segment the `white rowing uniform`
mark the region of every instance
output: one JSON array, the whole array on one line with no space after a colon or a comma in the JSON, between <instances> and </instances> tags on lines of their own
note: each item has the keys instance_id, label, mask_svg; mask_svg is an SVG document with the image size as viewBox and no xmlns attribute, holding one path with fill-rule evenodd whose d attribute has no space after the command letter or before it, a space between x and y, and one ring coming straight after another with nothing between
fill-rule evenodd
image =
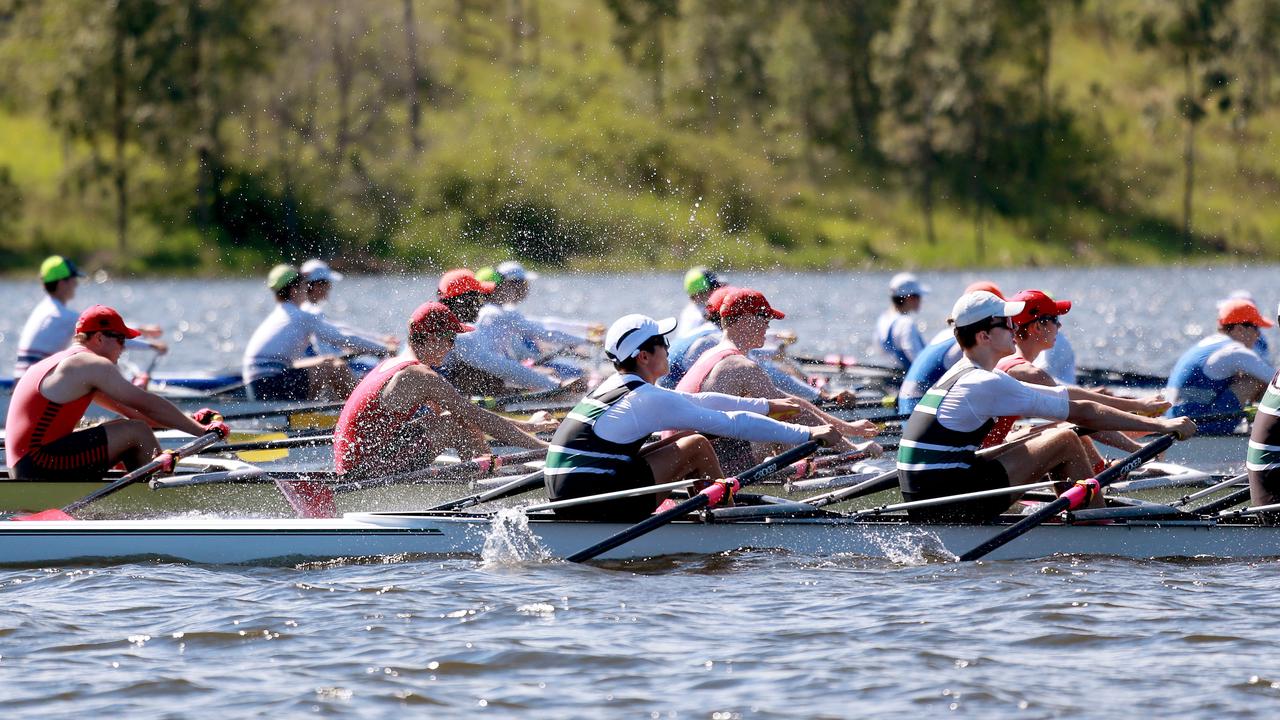
<instances>
[{"instance_id":1,"label":"white rowing uniform","mask_svg":"<svg viewBox=\"0 0 1280 720\"><path fill-rule=\"evenodd\" d=\"M329 321L325 313L322 303L315 303L308 300L303 302L300 307L303 311L313 315L346 333L359 336L373 342L377 342L381 345L380 341L374 333L358 329L341 322ZM312 347L316 355L336 355L344 352L341 347L313 337Z\"/></svg>"},{"instance_id":2,"label":"white rowing uniform","mask_svg":"<svg viewBox=\"0 0 1280 720\"><path fill-rule=\"evenodd\" d=\"M534 320L528 319L513 306L501 306L490 303L481 307L474 325L476 329L471 333L482 346L494 348L500 353L514 360L534 359L538 348L537 343L544 342L562 346L578 345L585 341L584 337L552 329Z\"/></svg>"},{"instance_id":3,"label":"white rowing uniform","mask_svg":"<svg viewBox=\"0 0 1280 720\"><path fill-rule=\"evenodd\" d=\"M69 347L74 334L79 314L51 295L46 294L27 319L19 339L17 356L14 367L14 378L20 378L31 365ZM132 338L125 341L125 349L151 349L150 343Z\"/></svg>"},{"instance_id":4,"label":"white rowing uniform","mask_svg":"<svg viewBox=\"0 0 1280 720\"><path fill-rule=\"evenodd\" d=\"M664 430L687 430L757 442L768 442L794 445L809 441L811 427L776 421L768 417L769 401L761 398L744 398L715 392L687 393L661 388L645 382L614 404L594 421L594 433L602 439L612 443L625 444ZM618 373L604 380L591 395L604 394L622 385L642 379L633 374Z\"/></svg>"},{"instance_id":5,"label":"white rowing uniform","mask_svg":"<svg viewBox=\"0 0 1280 720\"><path fill-rule=\"evenodd\" d=\"M305 357L307 348L313 339L345 349L379 355L386 354L387 350L383 344L344 330L318 316L307 312L292 302L280 302L257 328L247 344L243 358L243 376L246 383L265 377L276 375L291 367L294 362Z\"/></svg>"},{"instance_id":6,"label":"white rowing uniform","mask_svg":"<svg viewBox=\"0 0 1280 720\"><path fill-rule=\"evenodd\" d=\"M1076 357L1075 352L1068 338L1060 330L1056 337L1054 345L1039 355L1033 363L1034 366L1044 370L1060 384L1067 385L1075 385L1077 380Z\"/></svg>"},{"instance_id":7,"label":"white rowing uniform","mask_svg":"<svg viewBox=\"0 0 1280 720\"><path fill-rule=\"evenodd\" d=\"M714 328L714 325L705 318L705 307L691 300L681 312L675 329L670 335L669 340L673 342L695 334L709 327Z\"/></svg>"},{"instance_id":8,"label":"white rowing uniform","mask_svg":"<svg viewBox=\"0 0 1280 720\"><path fill-rule=\"evenodd\" d=\"M968 358L962 358L936 383L940 385L966 368L974 368L960 378L942 400L937 409L936 418L946 429L963 432L973 431L992 418L1011 416L1065 420L1070 412L1068 390L1066 386L1043 386L1019 381L1001 370L986 370L974 367Z\"/></svg>"}]
</instances>

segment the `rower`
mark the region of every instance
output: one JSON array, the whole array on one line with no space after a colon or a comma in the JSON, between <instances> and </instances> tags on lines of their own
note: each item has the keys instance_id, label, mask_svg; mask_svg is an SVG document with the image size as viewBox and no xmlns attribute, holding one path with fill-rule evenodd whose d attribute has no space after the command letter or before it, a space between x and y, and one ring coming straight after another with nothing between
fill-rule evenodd
<instances>
[{"instance_id":1,"label":"rower","mask_svg":"<svg viewBox=\"0 0 1280 720\"><path fill-rule=\"evenodd\" d=\"M268 274L267 285L274 295L277 305L255 330L246 347L243 358L243 375L249 397L255 400L304 400L324 397L345 398L356 385L354 375L343 357L305 355L312 340L362 354L385 356L396 352L395 344L376 341L346 330L302 309L301 305L306 298L306 281L303 275L291 265L279 264Z\"/></svg>"},{"instance_id":2,"label":"rower","mask_svg":"<svg viewBox=\"0 0 1280 720\"><path fill-rule=\"evenodd\" d=\"M838 442L840 437L832 426L807 427L773 420L765 415L798 411L798 404L789 399L740 398L714 393L688 394L656 387L652 382L667 372L667 336L677 327L674 317L658 321L635 313L616 320L606 334L605 351L618 371L585 396L562 422L552 441L545 467L547 491L552 501L660 484L688 477L718 481L725 477L710 442L699 432L753 441L798 444L811 439ZM663 497L656 493L621 500L593 503L555 511L561 517L632 522L653 512ZM651 434L666 430L692 430L694 434L678 433L642 449Z\"/></svg>"},{"instance_id":3,"label":"rower","mask_svg":"<svg viewBox=\"0 0 1280 720\"><path fill-rule=\"evenodd\" d=\"M724 333L723 341L701 355L677 386L677 390L688 393L713 392L740 397L793 400L801 409L795 421L804 425L830 425L845 437L870 438L878 434L878 427L868 419L847 423L822 411L807 401L781 391L760 366L744 353L762 346L771 320L785 318L785 314L773 308L763 294L754 289L736 289L727 294L720 306L719 317ZM736 473L754 465L764 457L757 458L751 443L741 440L715 437L713 444L723 467L730 473ZM853 449L842 437L833 447L840 450Z\"/></svg>"},{"instance_id":4,"label":"rower","mask_svg":"<svg viewBox=\"0 0 1280 720\"><path fill-rule=\"evenodd\" d=\"M203 410L189 418L169 401L126 382L116 366L127 339L139 337L140 332L127 326L115 310L99 304L86 309L77 319L71 347L33 364L15 386L7 415L5 453L12 479L90 479L98 477L119 462L132 471L162 454L152 427L168 427L198 436L215 430L225 438L230 431L211 410ZM125 417L73 432L91 403L96 403ZM163 454L168 460L164 471L172 472L173 455Z\"/></svg>"},{"instance_id":5,"label":"rower","mask_svg":"<svg viewBox=\"0 0 1280 720\"><path fill-rule=\"evenodd\" d=\"M1060 385L1050 373L1034 364L1040 356L1055 345L1061 323L1060 317L1070 311L1073 303L1069 300L1056 301L1040 290L1023 290L1010 300L1024 303L1024 309L1013 317L1015 352L998 360L997 369L1024 383L1052 387ZM1149 416L1159 415L1171 406L1160 396L1144 399L1117 397L1068 385L1068 397L1073 400L1088 400L1126 412ZM1090 438L1078 437L1081 447L1088 457L1095 475L1106 467L1092 440L1120 449L1128 454L1140 449L1141 445L1120 431L1095 432ZM991 447L1004 443L1015 423L1022 418L1015 416L1004 416L998 420L983 442L983 447Z\"/></svg>"},{"instance_id":6,"label":"rower","mask_svg":"<svg viewBox=\"0 0 1280 720\"><path fill-rule=\"evenodd\" d=\"M1233 300L1246 300L1256 306L1259 306L1250 290L1241 288L1232 291L1222 300L1218 301L1217 306L1218 310L1221 310L1222 306ZM1269 360L1270 354L1269 343L1264 333L1259 333L1259 338L1253 348L1257 354L1265 360Z\"/></svg>"},{"instance_id":7,"label":"rower","mask_svg":"<svg viewBox=\"0 0 1280 720\"><path fill-rule=\"evenodd\" d=\"M66 307L77 291L79 279L85 277L72 261L61 256L55 255L45 259L41 266L40 275L46 295L28 317L19 339L17 357L14 367L14 379L21 378L28 368L41 360L67 348L71 344L79 314ZM126 343L126 349L147 349L159 354L167 354L167 344L158 340L147 341L130 338ZM146 325L139 328L143 334L157 338L162 331L157 325Z\"/></svg>"},{"instance_id":8,"label":"rower","mask_svg":"<svg viewBox=\"0 0 1280 720\"><path fill-rule=\"evenodd\" d=\"M325 260L314 258L304 262L300 269L306 284L306 300L300 304L301 309L349 333L361 336L371 341L390 346L399 346L399 339L392 335L378 335L372 332L356 329L342 323L328 321L323 305L327 301L334 283L344 279L344 274L333 270ZM343 351L341 347L317 339L312 347L315 355L340 355Z\"/></svg>"},{"instance_id":9,"label":"rower","mask_svg":"<svg viewBox=\"0 0 1280 720\"><path fill-rule=\"evenodd\" d=\"M1269 382L1258 406L1258 410L1252 425L1247 451L1246 462L1250 492L1250 505L1256 507L1280 503L1280 372L1276 373ZM1275 513L1264 513L1259 516L1263 523L1273 525L1280 521L1280 517ZM1280 307L1277 311L1277 322L1280 323Z\"/></svg>"},{"instance_id":10,"label":"rower","mask_svg":"<svg viewBox=\"0 0 1280 720\"><path fill-rule=\"evenodd\" d=\"M1203 339L1181 356L1170 374L1165 394L1172 404L1167 416L1188 416L1194 418L1214 416L1214 420L1202 424L1202 432L1213 434L1230 434L1237 426L1244 407L1260 398L1275 371L1254 349L1262 328L1273 327L1272 323L1262 317L1256 305L1244 298L1222 302L1218 310L1218 332Z\"/></svg>"},{"instance_id":11,"label":"rower","mask_svg":"<svg viewBox=\"0 0 1280 720\"><path fill-rule=\"evenodd\" d=\"M949 369L958 361L963 354L950 327L939 332L911 363L897 394L898 413L905 415L911 413L925 393ZM1004 295L995 283L983 280L972 283L965 289L964 293L979 291L989 292L1003 299Z\"/></svg>"},{"instance_id":12,"label":"rower","mask_svg":"<svg viewBox=\"0 0 1280 720\"><path fill-rule=\"evenodd\" d=\"M494 395L516 388L538 391L550 391L562 387L566 393L576 393L585 390L585 380L578 378L561 382L549 375L541 373L501 353L487 336L475 337L468 334L459 337L452 351L446 356L442 372L456 388L466 393L484 395ZM463 268L448 271L442 275L438 287L438 298L464 323L474 323L496 287L495 283L479 280L471 270Z\"/></svg>"},{"instance_id":13,"label":"rower","mask_svg":"<svg viewBox=\"0 0 1280 720\"><path fill-rule=\"evenodd\" d=\"M1090 477L1092 468L1073 430L1053 428L978 454L977 449L999 416L1010 415L1066 420L1093 429L1176 433L1183 440L1195 433L1195 424L1189 418L1149 418L1131 414L1092 401L1070 399L1067 388L1039 386L1021 382L996 369L998 360L1014 351L1012 318L1025 311L1025 302L1006 302L992 293L979 291L963 295L954 305L951 315L955 336L965 356L927 392L905 427L897 458L898 477L904 498L911 501L1024 484L1047 475L1065 482ZM910 511L911 518L921 521L983 523L998 517L1014 499L1013 494Z\"/></svg>"},{"instance_id":14,"label":"rower","mask_svg":"<svg viewBox=\"0 0 1280 720\"><path fill-rule=\"evenodd\" d=\"M548 447L530 433L554 429L555 421L514 422L473 405L432 368L441 364L459 334L471 332L474 328L463 323L446 306L438 302L426 302L415 310L408 325L408 344L412 357L385 359L366 376L348 398L335 427L333 444L336 472L364 477L403 471L431 462L443 448L454 447L462 458L491 454L485 438L486 434L506 445L530 448Z\"/></svg>"},{"instance_id":15,"label":"rower","mask_svg":"<svg viewBox=\"0 0 1280 720\"><path fill-rule=\"evenodd\" d=\"M929 292L929 288L920 283L914 274L903 272L892 277L890 283L890 293L891 307L882 314L877 321L876 336L881 348L891 358L891 363L905 372L926 345L916 323L915 315L920 309L923 296Z\"/></svg>"},{"instance_id":16,"label":"rower","mask_svg":"<svg viewBox=\"0 0 1280 720\"><path fill-rule=\"evenodd\" d=\"M715 273L700 265L687 271L683 280L684 290L690 301L681 312L672 340L676 341L706 328L707 324L704 315L705 307L711 293L724 284Z\"/></svg>"},{"instance_id":17,"label":"rower","mask_svg":"<svg viewBox=\"0 0 1280 720\"><path fill-rule=\"evenodd\" d=\"M475 324L476 330L469 339L482 348L488 348L516 362L537 361L538 366L551 370L560 380L576 378L584 374L582 369L569 363L552 358L543 359L546 345L557 349L576 347L588 343L588 335L595 335L597 345L603 336L604 326L577 322L584 334L575 334L551 328L542 322L525 317L516 307L528 297L530 280L533 276L517 261L506 261L493 268L485 267L475 273L478 280L492 282L495 287L478 313ZM555 321L562 326L571 324L564 321Z\"/></svg>"}]
</instances>

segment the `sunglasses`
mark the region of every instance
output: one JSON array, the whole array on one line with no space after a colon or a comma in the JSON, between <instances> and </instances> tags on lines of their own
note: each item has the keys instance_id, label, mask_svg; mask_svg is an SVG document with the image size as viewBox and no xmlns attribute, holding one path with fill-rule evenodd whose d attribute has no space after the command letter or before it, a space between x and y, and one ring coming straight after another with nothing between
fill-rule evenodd
<instances>
[{"instance_id":1,"label":"sunglasses","mask_svg":"<svg viewBox=\"0 0 1280 720\"><path fill-rule=\"evenodd\" d=\"M99 334L110 339L113 339L123 345L127 339L127 336L118 333L105 331L99 331Z\"/></svg>"},{"instance_id":2,"label":"sunglasses","mask_svg":"<svg viewBox=\"0 0 1280 720\"><path fill-rule=\"evenodd\" d=\"M991 330L1001 328L1008 330L1012 332L1014 329L1014 325L1012 319L1007 317L991 317L987 324L980 329L985 330Z\"/></svg>"},{"instance_id":3,"label":"sunglasses","mask_svg":"<svg viewBox=\"0 0 1280 720\"><path fill-rule=\"evenodd\" d=\"M1050 324L1061 328L1061 322L1058 316L1050 315L1035 318L1030 324L1038 323L1048 325Z\"/></svg>"}]
</instances>

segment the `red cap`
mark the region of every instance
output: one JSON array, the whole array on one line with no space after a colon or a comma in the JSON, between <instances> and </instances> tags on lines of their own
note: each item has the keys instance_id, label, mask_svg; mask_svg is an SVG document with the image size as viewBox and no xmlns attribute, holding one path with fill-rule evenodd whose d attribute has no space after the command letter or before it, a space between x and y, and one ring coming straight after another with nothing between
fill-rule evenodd
<instances>
[{"instance_id":1,"label":"red cap","mask_svg":"<svg viewBox=\"0 0 1280 720\"><path fill-rule=\"evenodd\" d=\"M480 281L471 270L463 268L451 270L443 274L438 285L438 296L441 300L457 297L470 292L485 294L491 293L496 287L495 283Z\"/></svg>"},{"instance_id":2,"label":"red cap","mask_svg":"<svg viewBox=\"0 0 1280 720\"><path fill-rule=\"evenodd\" d=\"M974 282L967 286L962 294L967 294L971 292L982 291L990 292L1002 300L1006 299L999 287L993 282L986 280L982 280Z\"/></svg>"},{"instance_id":3,"label":"red cap","mask_svg":"<svg viewBox=\"0 0 1280 720\"><path fill-rule=\"evenodd\" d=\"M409 326L409 336L444 333L442 332L464 333L473 331L474 327L461 322L449 308L440 302L432 301L421 304L412 314Z\"/></svg>"},{"instance_id":4,"label":"red cap","mask_svg":"<svg viewBox=\"0 0 1280 720\"><path fill-rule=\"evenodd\" d=\"M1223 302L1220 306L1218 320L1219 326L1224 326L1236 324L1250 324L1264 328L1273 327L1273 323L1262 317L1256 305L1251 301L1244 299L1234 299Z\"/></svg>"},{"instance_id":5,"label":"red cap","mask_svg":"<svg viewBox=\"0 0 1280 720\"><path fill-rule=\"evenodd\" d=\"M1018 293L1010 299L1010 302L1024 302L1024 309L1012 318L1015 325L1019 326L1027 324L1043 317L1055 317L1068 313L1072 306L1072 302L1068 300L1056 301L1042 291L1036 290L1025 290Z\"/></svg>"},{"instance_id":6,"label":"red cap","mask_svg":"<svg viewBox=\"0 0 1280 720\"><path fill-rule=\"evenodd\" d=\"M717 288L711 292L706 303L706 314L713 318L719 316L721 306L726 296L739 288L725 285Z\"/></svg>"},{"instance_id":7,"label":"red cap","mask_svg":"<svg viewBox=\"0 0 1280 720\"><path fill-rule=\"evenodd\" d=\"M77 333L109 332L119 334L131 339L140 336L140 332L127 326L116 310L103 305L95 305L88 308L80 315L75 328Z\"/></svg>"},{"instance_id":8,"label":"red cap","mask_svg":"<svg viewBox=\"0 0 1280 720\"><path fill-rule=\"evenodd\" d=\"M773 309L763 294L755 289L738 288L729 293L721 303L720 312L722 318L739 317L754 314L762 314L777 319L785 318L785 314Z\"/></svg>"}]
</instances>

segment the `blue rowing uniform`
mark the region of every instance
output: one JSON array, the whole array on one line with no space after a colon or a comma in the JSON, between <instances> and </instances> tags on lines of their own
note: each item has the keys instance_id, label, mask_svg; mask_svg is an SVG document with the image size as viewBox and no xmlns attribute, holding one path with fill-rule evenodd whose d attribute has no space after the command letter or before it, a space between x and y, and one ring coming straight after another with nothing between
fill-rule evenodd
<instances>
[{"instance_id":1,"label":"blue rowing uniform","mask_svg":"<svg viewBox=\"0 0 1280 720\"><path fill-rule=\"evenodd\" d=\"M1243 412L1238 399L1231 389L1233 376L1215 380L1205 374L1205 367L1211 355L1225 345L1234 341L1229 338L1221 335L1212 338L1212 342L1202 341L1183 354L1175 365L1167 383L1166 395L1174 404L1165 414L1166 417L1190 416L1194 419L1212 415L1234 415L1231 419L1203 422L1197 420L1198 432L1202 434L1230 434L1239 423L1239 415Z\"/></svg>"},{"instance_id":2,"label":"blue rowing uniform","mask_svg":"<svg viewBox=\"0 0 1280 720\"><path fill-rule=\"evenodd\" d=\"M668 350L669 372L656 383L661 387L674 389L703 351L717 344L720 338L720 329L709 324L695 332L675 340ZM700 346L697 353L690 357L690 352L696 345Z\"/></svg>"},{"instance_id":3,"label":"blue rowing uniform","mask_svg":"<svg viewBox=\"0 0 1280 720\"><path fill-rule=\"evenodd\" d=\"M961 354L958 344L954 336L946 336L924 348L911 364L904 378L898 394L898 412L905 415L913 412L915 407L928 390L955 364Z\"/></svg>"}]
</instances>

